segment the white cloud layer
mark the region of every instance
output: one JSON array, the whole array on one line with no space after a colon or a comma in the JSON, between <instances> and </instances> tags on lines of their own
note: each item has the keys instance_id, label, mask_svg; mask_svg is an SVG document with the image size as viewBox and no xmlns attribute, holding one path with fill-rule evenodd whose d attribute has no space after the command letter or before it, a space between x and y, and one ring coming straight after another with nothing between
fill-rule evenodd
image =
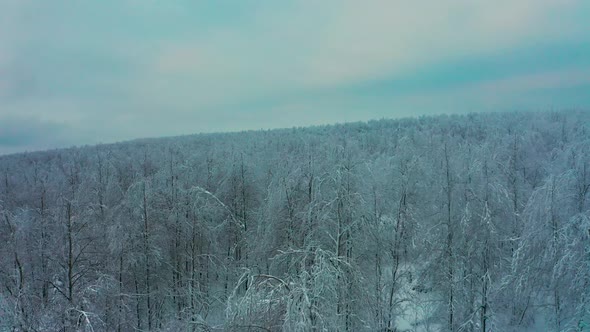
<instances>
[{"instance_id":1,"label":"white cloud layer","mask_svg":"<svg viewBox=\"0 0 590 332\"><path fill-rule=\"evenodd\" d=\"M71 134L70 145L148 136L174 135L202 131L214 131L310 124L409 115L413 110L423 114L444 111L472 111L488 107L489 94L509 95L544 88L588 84L584 76L589 68L546 68L542 72L518 73L494 82L485 81L449 89L421 92L375 98L355 93L354 87L375 81L406 77L419 70L465 59L484 58L545 43L588 40L583 11L590 10L590 5L582 0L501 0L490 2L465 0L419 1L371 0L283 1L149 1L127 0L89 1L0 0L0 121L16 117L61 123L80 130ZM447 103L462 91L469 91L469 103Z\"/></svg>"}]
</instances>

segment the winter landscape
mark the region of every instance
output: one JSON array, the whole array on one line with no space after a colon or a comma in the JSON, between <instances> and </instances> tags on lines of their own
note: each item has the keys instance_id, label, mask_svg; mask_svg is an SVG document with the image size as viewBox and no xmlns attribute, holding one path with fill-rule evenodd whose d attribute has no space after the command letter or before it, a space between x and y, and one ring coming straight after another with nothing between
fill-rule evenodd
<instances>
[{"instance_id":1,"label":"winter landscape","mask_svg":"<svg viewBox=\"0 0 590 332\"><path fill-rule=\"evenodd\" d=\"M0 157L0 231L0 313L2 330L33 331L87 330L102 331L497 331L585 331L590 321L590 113L567 111L562 112L475 114L374 121L339 125L144 140Z\"/></svg>"},{"instance_id":2,"label":"winter landscape","mask_svg":"<svg viewBox=\"0 0 590 332\"><path fill-rule=\"evenodd\" d=\"M427 1L371 0L0 0L0 332L590 332L590 0L445 0Z\"/></svg>"}]
</instances>

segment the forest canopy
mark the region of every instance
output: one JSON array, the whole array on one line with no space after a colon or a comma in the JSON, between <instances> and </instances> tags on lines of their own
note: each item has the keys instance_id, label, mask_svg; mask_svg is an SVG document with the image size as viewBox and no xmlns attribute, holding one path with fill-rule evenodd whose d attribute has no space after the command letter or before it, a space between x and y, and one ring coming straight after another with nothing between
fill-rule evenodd
<instances>
[{"instance_id":1,"label":"forest canopy","mask_svg":"<svg viewBox=\"0 0 590 332\"><path fill-rule=\"evenodd\" d=\"M184 136L0 156L0 331L483 331L590 331L590 113L581 111L492 113L384 120L313 127Z\"/></svg>"}]
</instances>

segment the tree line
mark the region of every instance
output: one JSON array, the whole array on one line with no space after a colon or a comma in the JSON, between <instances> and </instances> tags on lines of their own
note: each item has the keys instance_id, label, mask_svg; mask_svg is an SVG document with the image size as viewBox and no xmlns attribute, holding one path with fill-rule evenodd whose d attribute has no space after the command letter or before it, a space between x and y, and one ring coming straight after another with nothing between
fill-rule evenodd
<instances>
[{"instance_id":1,"label":"tree line","mask_svg":"<svg viewBox=\"0 0 590 332\"><path fill-rule=\"evenodd\" d=\"M0 331L378 331L587 331L590 325L590 115L582 110L538 113L493 113L384 120L326 126L219 134L204 134L0 156Z\"/></svg>"}]
</instances>

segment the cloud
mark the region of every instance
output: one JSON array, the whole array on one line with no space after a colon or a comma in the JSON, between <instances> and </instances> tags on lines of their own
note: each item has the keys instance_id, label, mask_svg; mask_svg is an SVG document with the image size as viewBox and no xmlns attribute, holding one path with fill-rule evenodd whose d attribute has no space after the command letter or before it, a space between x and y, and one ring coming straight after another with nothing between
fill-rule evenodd
<instances>
[{"instance_id":1,"label":"cloud","mask_svg":"<svg viewBox=\"0 0 590 332\"><path fill-rule=\"evenodd\" d=\"M513 93L520 93L530 91L552 89L565 89L583 85L590 85L590 67L586 68L579 68L545 72L518 76L487 82L483 82L471 88L478 90L496 94Z\"/></svg>"},{"instance_id":2,"label":"cloud","mask_svg":"<svg viewBox=\"0 0 590 332\"><path fill-rule=\"evenodd\" d=\"M254 128L263 127L286 127L372 119L450 113L480 112L491 111L495 112L521 110L547 110L559 103L559 107L567 109L590 108L590 96L584 92L590 90L590 66L528 73L524 73L497 77L479 78L475 80L460 80L455 84L447 84L435 89L426 87L422 89L415 87L399 92L393 90L389 92L375 91L378 87L363 89L361 93L350 93L339 91L330 94L304 95L262 104L244 105L250 109L257 109L263 120L253 119L240 119ZM282 114L279 119L272 114Z\"/></svg>"},{"instance_id":3,"label":"cloud","mask_svg":"<svg viewBox=\"0 0 590 332\"><path fill-rule=\"evenodd\" d=\"M568 22L562 19L569 12L576 9L575 2L521 0L517 1L502 0L491 2L475 2L467 0L427 2L419 1L398 1L379 0L363 2L343 0L342 5L319 33L317 44L323 46L314 48L311 65L305 72L311 82L322 86L370 80L399 74L430 64L459 58L478 56L548 39L560 35L571 33Z\"/></svg>"},{"instance_id":4,"label":"cloud","mask_svg":"<svg viewBox=\"0 0 590 332\"><path fill-rule=\"evenodd\" d=\"M9 116L5 117L0 117L0 154L31 149L42 149L58 147L69 142L68 134L71 132L71 128L62 123L44 121L34 118L28 117Z\"/></svg>"},{"instance_id":5,"label":"cloud","mask_svg":"<svg viewBox=\"0 0 590 332\"><path fill-rule=\"evenodd\" d=\"M554 71L570 71L546 79L547 90L586 84L582 77L571 79L574 71L588 64L588 60L571 60L569 53L589 41L583 12L590 10L590 4L581 0L500 0L493 2L474 2L470 0L421 1L373 0L197 1L82 0L78 1L0 0L0 119L10 116L68 125L66 144L90 143L140 137L182 134L200 131L216 131L367 119L373 117L407 115L409 111L434 112L436 105L423 96L436 96L447 109L459 112L488 107L489 94L508 103L519 100L515 90L522 94L540 89L528 80L513 82L511 77L533 75ZM488 60L514 57L515 50L543 50L554 45L569 45L559 59L540 53L541 64L530 51L516 62ZM481 88L464 103L458 103L456 91L467 93L475 85ZM484 63L485 72L478 69L479 63Z\"/></svg>"},{"instance_id":6,"label":"cloud","mask_svg":"<svg viewBox=\"0 0 590 332\"><path fill-rule=\"evenodd\" d=\"M576 1L544 1L522 0L475 4L471 1L442 1L433 3L379 0L362 2L345 0L316 2L304 1L269 12L265 10L251 17L245 26L223 27L213 30L201 37L162 42L156 49L139 83L135 87L140 95L154 95L157 91L171 92L157 94L165 99L158 102L165 104L179 99L188 101L197 107L223 104L232 99L249 99L296 90L327 89L404 74L428 65L465 57L484 56L491 52L532 43L562 34L571 34L572 27L560 17L578 8Z\"/></svg>"}]
</instances>

